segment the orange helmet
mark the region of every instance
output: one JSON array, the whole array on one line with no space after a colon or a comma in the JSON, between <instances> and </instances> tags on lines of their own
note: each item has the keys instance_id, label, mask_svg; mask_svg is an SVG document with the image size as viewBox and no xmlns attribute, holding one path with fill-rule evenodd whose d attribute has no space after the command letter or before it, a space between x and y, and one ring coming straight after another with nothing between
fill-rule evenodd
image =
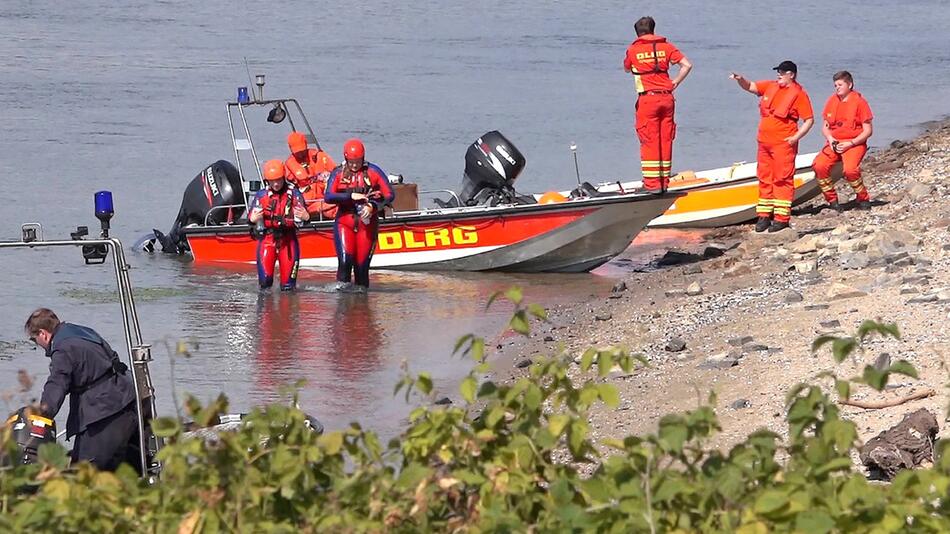
<instances>
[{"instance_id":1,"label":"orange helmet","mask_svg":"<svg viewBox=\"0 0 950 534\"><path fill-rule=\"evenodd\" d=\"M305 135L301 132L297 131L292 131L287 138L287 142L291 153L295 153L305 151L307 148L307 140Z\"/></svg>"},{"instance_id":2,"label":"orange helmet","mask_svg":"<svg viewBox=\"0 0 950 534\"><path fill-rule=\"evenodd\" d=\"M568 200L565 196L560 193L556 191L550 191L543 194L538 200L538 204L548 204L564 202Z\"/></svg>"},{"instance_id":3,"label":"orange helmet","mask_svg":"<svg viewBox=\"0 0 950 534\"><path fill-rule=\"evenodd\" d=\"M273 159L265 162L262 169L264 179L268 181L273 181L285 178L285 173L284 164L281 160Z\"/></svg>"},{"instance_id":4,"label":"orange helmet","mask_svg":"<svg viewBox=\"0 0 950 534\"><path fill-rule=\"evenodd\" d=\"M344 145L344 159L350 160L364 158L365 154L365 148L361 140L357 138L353 138L346 141Z\"/></svg>"}]
</instances>

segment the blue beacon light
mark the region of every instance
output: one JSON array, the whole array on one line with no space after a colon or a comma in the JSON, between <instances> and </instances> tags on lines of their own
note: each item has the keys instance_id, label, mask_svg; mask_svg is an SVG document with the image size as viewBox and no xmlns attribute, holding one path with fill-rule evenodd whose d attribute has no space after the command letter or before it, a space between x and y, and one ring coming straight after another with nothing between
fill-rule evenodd
<instances>
[{"instance_id":1,"label":"blue beacon light","mask_svg":"<svg viewBox=\"0 0 950 534\"><path fill-rule=\"evenodd\" d=\"M95 217L100 220L102 228L102 237L108 237L110 226L110 221L114 214L113 199L111 191L100 191L95 193L94 197L95 207Z\"/></svg>"},{"instance_id":2,"label":"blue beacon light","mask_svg":"<svg viewBox=\"0 0 950 534\"><path fill-rule=\"evenodd\" d=\"M238 92L237 99L238 103L245 104L249 103L250 100L247 87L241 86L243 87L238 87Z\"/></svg>"}]
</instances>

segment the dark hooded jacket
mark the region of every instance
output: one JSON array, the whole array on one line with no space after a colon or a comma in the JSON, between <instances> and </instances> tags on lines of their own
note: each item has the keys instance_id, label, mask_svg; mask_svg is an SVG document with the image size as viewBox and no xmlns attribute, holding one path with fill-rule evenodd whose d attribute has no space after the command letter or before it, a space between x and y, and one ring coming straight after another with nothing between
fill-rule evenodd
<instances>
[{"instance_id":1,"label":"dark hooded jacket","mask_svg":"<svg viewBox=\"0 0 950 534\"><path fill-rule=\"evenodd\" d=\"M113 349L98 333L87 327L61 322L52 334L52 338L46 354L50 359L50 375L44 387L41 400L48 417L53 418L58 413L67 394L70 394L70 407L66 424L67 438L85 431L88 426L120 412L135 400L134 386L129 373Z\"/></svg>"}]
</instances>

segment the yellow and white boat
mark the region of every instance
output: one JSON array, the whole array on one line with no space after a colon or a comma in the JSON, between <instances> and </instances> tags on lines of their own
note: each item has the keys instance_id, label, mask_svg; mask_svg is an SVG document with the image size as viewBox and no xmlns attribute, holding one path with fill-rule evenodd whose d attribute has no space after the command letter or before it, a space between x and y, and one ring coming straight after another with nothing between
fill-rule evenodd
<instances>
[{"instance_id":1,"label":"yellow and white boat","mask_svg":"<svg viewBox=\"0 0 950 534\"><path fill-rule=\"evenodd\" d=\"M687 228L712 228L749 222L755 219L755 210L758 200L758 180L756 174L756 164L741 162L731 166L703 171L685 171L673 177L670 182L669 191L687 193L679 198L662 214L648 223L648 227ZM799 205L815 197L821 192L811 165L818 152L796 156L796 161L794 206ZM643 186L641 181L621 182L597 184L597 190L603 193L625 191L630 192ZM841 176L840 162L832 169L832 177L836 182Z\"/></svg>"}]
</instances>

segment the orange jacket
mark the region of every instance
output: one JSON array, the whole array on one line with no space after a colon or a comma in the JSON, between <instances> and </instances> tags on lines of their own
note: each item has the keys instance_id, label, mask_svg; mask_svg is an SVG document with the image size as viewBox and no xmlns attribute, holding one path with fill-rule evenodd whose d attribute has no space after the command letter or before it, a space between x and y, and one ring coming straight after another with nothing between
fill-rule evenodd
<instances>
[{"instance_id":1,"label":"orange jacket","mask_svg":"<svg viewBox=\"0 0 950 534\"><path fill-rule=\"evenodd\" d=\"M336 165L330 157L325 152L315 149L308 149L306 159L301 163L293 153L286 161L285 166L287 173L288 179L299 187L305 187L311 183L316 177L325 172L328 173L334 169Z\"/></svg>"},{"instance_id":2,"label":"orange jacket","mask_svg":"<svg viewBox=\"0 0 950 534\"><path fill-rule=\"evenodd\" d=\"M658 35L649 34L638 37L628 48L624 60L624 68L634 74L637 93L642 93L646 91L672 91L673 87L668 72L671 64L677 64L684 58L683 54L672 44L667 42L666 38Z\"/></svg>"},{"instance_id":3,"label":"orange jacket","mask_svg":"<svg viewBox=\"0 0 950 534\"><path fill-rule=\"evenodd\" d=\"M831 95L825 105L823 112L823 118L826 122L835 139L842 140L848 140L853 139L862 133L862 124L870 121L874 118L867 102L861 94L855 91L851 91L843 102L836 94Z\"/></svg>"},{"instance_id":4,"label":"orange jacket","mask_svg":"<svg viewBox=\"0 0 950 534\"><path fill-rule=\"evenodd\" d=\"M761 97L759 104L759 109L761 117L758 133L758 141L771 144L780 143L786 138L795 135L798 129L798 121L813 118L813 112L809 97L803 88L795 82L785 87L779 86L775 80L764 80L755 82L757 92Z\"/></svg>"}]
</instances>

